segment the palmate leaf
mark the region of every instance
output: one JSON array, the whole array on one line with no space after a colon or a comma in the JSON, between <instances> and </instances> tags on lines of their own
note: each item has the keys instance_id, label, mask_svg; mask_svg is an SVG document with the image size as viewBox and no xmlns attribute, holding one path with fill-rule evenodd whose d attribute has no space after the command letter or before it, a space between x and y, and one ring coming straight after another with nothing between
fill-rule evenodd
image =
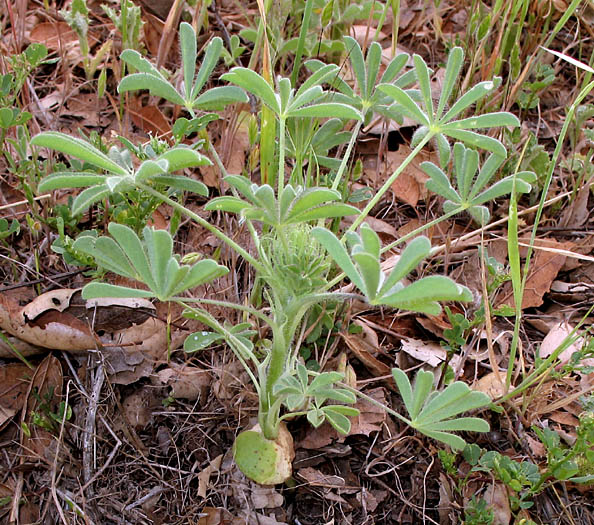
<instances>
[{"instance_id":1,"label":"palmate leaf","mask_svg":"<svg viewBox=\"0 0 594 525\"><path fill-rule=\"evenodd\" d=\"M216 87L199 95L220 57L223 46L221 37L214 37L207 46L199 71L194 78L197 56L196 35L192 26L185 22L181 22L179 32L182 59L183 85L180 91L173 85L147 60L134 50L125 50L121 55L121 59L139 71L123 78L118 86L118 93L136 90L147 90L153 95L158 96L178 105L183 106L191 113L195 110L222 109L231 103L249 101L246 95L241 89L231 86Z\"/></svg>"},{"instance_id":2,"label":"palmate leaf","mask_svg":"<svg viewBox=\"0 0 594 525\"><path fill-rule=\"evenodd\" d=\"M391 102L388 96L377 89L377 85L381 83L388 85L395 84L403 88L414 82L414 76L406 73L398 76L404 68L410 57L404 53L399 54L390 61L381 77L379 75L382 56L381 46L377 42L373 42L369 47L365 57L358 41L349 36L344 38L348 58L355 78L355 88L353 88L335 73L324 80L340 93L332 94L332 101L347 104L359 110L367 122L375 111L384 114L385 107ZM327 67L323 62L314 59L306 62L305 66L316 74Z\"/></svg>"},{"instance_id":3,"label":"palmate leaf","mask_svg":"<svg viewBox=\"0 0 594 525\"><path fill-rule=\"evenodd\" d=\"M358 209L353 206L343 203L336 203L341 197L340 192L326 188L304 188L300 186L295 188L289 184L284 186L280 199L277 199L271 186L267 184L261 185L253 184L245 177L231 175L223 179L243 196L245 200L237 197L225 196L212 199L205 206L205 210L217 210L238 213L244 217L253 220L257 220L274 227L281 227L321 219L340 217L359 213Z\"/></svg>"},{"instance_id":4,"label":"palmate leaf","mask_svg":"<svg viewBox=\"0 0 594 525\"><path fill-rule=\"evenodd\" d=\"M482 419L474 417L465 417L455 418L458 414L486 406L491 402L490 397L481 392L471 390L465 383L457 381L447 386L442 392L433 391L433 373L419 370L413 388L407 376L401 369L393 368L392 373L410 418L409 422L410 426L427 436L447 444L455 450L461 450L465 447L466 443L462 438L450 433L456 431L488 432L490 428L488 423Z\"/></svg>"},{"instance_id":5,"label":"palmate leaf","mask_svg":"<svg viewBox=\"0 0 594 525\"><path fill-rule=\"evenodd\" d=\"M119 297L155 297L162 301L167 301L186 290L210 281L227 273L228 269L209 259L202 260L191 266L179 264L172 252L173 242L169 232L145 227L142 241L130 227L115 223L110 223L108 229L113 238L105 237L92 238L87 236L78 239L73 243L73 248L94 257L99 265L115 273L144 283L150 291L139 291L131 288L121 287L113 288L112 292ZM109 285L96 286L99 283L92 283L83 289L83 295L87 298L103 296L98 294L109 293Z\"/></svg>"},{"instance_id":6,"label":"palmate leaf","mask_svg":"<svg viewBox=\"0 0 594 525\"><path fill-rule=\"evenodd\" d=\"M494 90L500 83L500 79L482 82L476 85L463 94L446 109L460 73L464 55L461 48L455 47L449 53L440 99L435 109L431 93L429 70L424 60L418 54L413 57L414 69L419 89L419 98L412 96L414 92L407 92L395 85L383 83L376 88L387 95L393 102L389 109L390 114L399 113L419 123L421 127L416 131L411 142L412 148L428 137L436 141L441 165L445 167L449 160L449 149L447 137L463 142L471 146L484 149L505 158L507 152L502 143L496 139L470 130L507 126L516 127L520 125L519 119L510 113L500 112L481 115L455 120L462 113Z\"/></svg>"},{"instance_id":7,"label":"palmate leaf","mask_svg":"<svg viewBox=\"0 0 594 525\"><path fill-rule=\"evenodd\" d=\"M505 177L490 187L487 186L503 162L505 157L494 154L490 155L477 173L479 162L479 155L477 151L467 148L462 143L456 143L453 148L454 156L455 187L450 179L442 169L433 163L429 162L422 162L421 167L429 177L426 185L429 190L447 199L444 205L444 211L448 213L457 210L462 211L466 210L470 213L474 220L483 225L489 221L490 215L488 210L483 204L510 193L514 190L518 193L527 193L531 191L531 185L536 179L536 175L531 172L522 172Z\"/></svg>"},{"instance_id":8,"label":"palmate leaf","mask_svg":"<svg viewBox=\"0 0 594 525\"><path fill-rule=\"evenodd\" d=\"M221 79L235 84L256 96L276 114L280 114L281 108L273 89L267 81L259 74L249 69L241 67L234 67L227 73L221 76Z\"/></svg>"},{"instance_id":9,"label":"palmate leaf","mask_svg":"<svg viewBox=\"0 0 594 525\"><path fill-rule=\"evenodd\" d=\"M88 187L74 199L72 213L77 215L83 212L90 206L111 194L124 192L133 188L136 183L152 182L169 186L175 189L192 192L204 196L208 195L208 189L203 183L183 176L174 176L169 173L190 167L208 165L212 164L209 159L195 150L182 146L172 148L153 159L145 160L135 172L128 150L124 150L127 155L112 147L109 157L84 140L57 132L44 132L33 138L31 144L43 146L72 156L108 172L110 176L88 172L57 172L46 177L39 183L39 191L49 191L62 188L75 188Z\"/></svg>"},{"instance_id":10,"label":"palmate leaf","mask_svg":"<svg viewBox=\"0 0 594 525\"><path fill-rule=\"evenodd\" d=\"M359 235L351 232L348 236L351 251L350 255L342 242L331 232L324 228L314 228L311 233L314 238L323 245L330 255L355 286L361 291L372 305L386 305L405 310L437 315L442 311L438 301L462 301L467 302L472 300L472 293L465 287L457 284L452 280L444 276L431 276L423 278L407 286L400 282L430 253L430 244L427 238L421 237L414 240L405 248L391 273L387 277L380 267L380 245L379 236L366 224L362 224Z\"/></svg>"}]
</instances>

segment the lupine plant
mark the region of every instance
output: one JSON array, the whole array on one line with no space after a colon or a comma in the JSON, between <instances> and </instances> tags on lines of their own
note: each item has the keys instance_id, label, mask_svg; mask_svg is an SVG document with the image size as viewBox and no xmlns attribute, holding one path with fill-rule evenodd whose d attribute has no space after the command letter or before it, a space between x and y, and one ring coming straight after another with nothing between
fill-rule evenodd
<instances>
[{"instance_id":1,"label":"lupine plant","mask_svg":"<svg viewBox=\"0 0 594 525\"><path fill-rule=\"evenodd\" d=\"M204 209L236 215L252 237L253 251L249 251L162 189L161 183L205 196L206 188L200 183L172 172L211 163L197 150L179 145L136 167L116 152L108 156L84 141L49 131L33 138L33 145L48 147L84 161L90 171L52 174L41 183L40 190L70 187L87 187L73 202L77 210L131 187L160 199L217 236L249 264L261 289L264 307L255 307L253 300L239 304L208 298L193 298L189 292L198 285L209 283L229 271L212 259L182 259L174 253L172 233L145 226L141 236L126 225L110 223L107 236L77 238L72 248L92 257L101 268L144 284L142 289L96 282L84 286L84 298L111 296L153 298L183 305L187 317L198 320L207 328L187 336L183 349L193 353L223 340L233 351L250 377L259 398L258 425L237 435L234 457L242 472L259 483L280 483L291 475L292 441L283 422L301 414L315 427L326 421L342 434L348 434L356 398L366 396L344 382L343 374L331 371L315 372L308 370L300 359L297 334L313 308L325 303L339 303L354 298L376 305L435 315L441 311L440 301L471 301L471 291L445 276L431 275L410 282L412 272L432 251L426 237L415 238L402 251L392 271L385 273L380 264L383 251L378 235L364 222L372 203L363 212L343 202L335 180L333 187L305 187L285 182L286 123L295 118L355 120L355 135L370 110L414 118L423 125L415 136L413 158L430 139L436 139L442 168L430 167L431 188L454 203L458 212L468 208L483 223L489 216L477 206L512 189L507 178L493 186L490 193L480 193L507 154L500 141L468 130L519 123L508 113L481 115L455 121L456 117L495 87L495 82L481 83L447 107L462 64L462 51L455 47L448 60L443 91L436 110L429 92L429 70L421 57L414 56L414 73L396 77L408 59L396 56L375 88L379 67L378 45L371 45L366 60L355 40L348 40L352 47L351 62L356 73L355 89L338 79L338 67L316 63L313 73L297 90L288 78L279 78L275 87L254 71L237 67L220 77L236 86L221 86L199 95L219 59L221 42L214 38L206 51L195 78L196 38L190 25L180 25L184 85L179 91L143 57L129 49L121 57L139 71L122 79L119 91L144 89L186 109L193 119L199 110L247 100L245 89L277 116L278 166L275 185L257 184L238 174L224 178L233 194L214 197ZM388 412L425 435L461 450L465 442L452 431L488 431L489 425L481 418L456 416L489 404L489 398L456 381L440 392L434 390L433 374L420 371L413 386L404 372L394 368L393 377L402 396L409 419L385 406ZM457 191L444 173L451 154L447 136L492 153L472 185L479 154L461 145L454 146ZM212 304L242 311L245 322L235 325L215 318L208 309ZM342 237L330 230L327 224L348 215L356 216L353 225ZM356 289L348 293L335 288L342 270ZM268 341L256 341L256 325L265 325L270 335ZM528 176L516 176L516 190L529 190ZM419 89L403 89L416 80ZM384 187L371 201L381 198Z\"/></svg>"}]
</instances>

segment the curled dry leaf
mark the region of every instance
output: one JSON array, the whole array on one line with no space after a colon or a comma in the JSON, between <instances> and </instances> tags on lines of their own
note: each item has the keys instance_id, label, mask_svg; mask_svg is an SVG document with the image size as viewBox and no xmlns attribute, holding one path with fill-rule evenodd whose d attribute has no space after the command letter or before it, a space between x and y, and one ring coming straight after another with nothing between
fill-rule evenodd
<instances>
[{"instance_id":1,"label":"curled dry leaf","mask_svg":"<svg viewBox=\"0 0 594 525\"><path fill-rule=\"evenodd\" d=\"M37 297L23 307L6 295L0 293L0 328L15 337L14 346L25 356L40 353L41 349L55 349L74 352L81 352L102 346L100 340L90 328L92 325L96 331L115 331L127 328L131 330L126 342L134 338L138 341L144 341L154 352L154 347L163 344L161 340L148 343L147 330L148 325L144 325L141 329L142 334L133 335L139 330L135 326L145 322L149 316L155 312L155 308L151 302L145 299L123 299L109 298L81 301L79 289L61 289L45 293ZM0 341L0 357L14 357L14 353L10 346Z\"/></svg>"},{"instance_id":2,"label":"curled dry leaf","mask_svg":"<svg viewBox=\"0 0 594 525\"><path fill-rule=\"evenodd\" d=\"M536 250L530 265L530 269L522 301L522 309L542 305L544 295L550 290L551 286L567 259L565 252L571 250L575 245L570 242L561 243L551 239L542 239L535 242ZM496 308L506 304L514 308L513 292L511 282L506 282L502 287L502 294L496 299ZM520 255L523 257L526 250L525 246L521 246ZM529 242L526 238L519 240L525 245Z\"/></svg>"},{"instance_id":3,"label":"curled dry leaf","mask_svg":"<svg viewBox=\"0 0 594 525\"><path fill-rule=\"evenodd\" d=\"M106 362L106 369L112 383L127 385L135 382L141 378L150 376L157 364L165 359L168 347L166 324L157 318L150 317L145 322L114 333L105 334L100 338L104 346L103 352ZM175 350L181 343L181 338L174 336L170 342L169 347Z\"/></svg>"},{"instance_id":4,"label":"curled dry leaf","mask_svg":"<svg viewBox=\"0 0 594 525\"><path fill-rule=\"evenodd\" d=\"M545 359L553 353L572 332L574 328L570 323L563 321L555 324L550 330L543 340L539 348L538 353L540 358ZM583 338L579 337L562 352L559 356L559 361L564 364L570 361L572 355L583 347L584 343ZM585 366L594 366L594 359L590 358L581 360L581 364Z\"/></svg>"},{"instance_id":5,"label":"curled dry leaf","mask_svg":"<svg viewBox=\"0 0 594 525\"><path fill-rule=\"evenodd\" d=\"M157 396L154 388L147 387L143 387L136 390L127 396L122 401L122 405L124 416L132 427L137 430L145 427L151 422L153 407L157 405Z\"/></svg>"},{"instance_id":6,"label":"curled dry leaf","mask_svg":"<svg viewBox=\"0 0 594 525\"><path fill-rule=\"evenodd\" d=\"M153 105L141 107L137 98L132 112L131 110L131 119L136 126L145 132L161 136L167 135L171 130L171 126L167 118L157 106Z\"/></svg>"},{"instance_id":7,"label":"curled dry leaf","mask_svg":"<svg viewBox=\"0 0 594 525\"><path fill-rule=\"evenodd\" d=\"M344 340L357 359L362 362L367 369L376 377L390 376L391 372L390 367L375 357L378 353L379 345L377 334L363 322L358 320L354 322L364 330L359 334L341 334Z\"/></svg>"},{"instance_id":8,"label":"curled dry leaf","mask_svg":"<svg viewBox=\"0 0 594 525\"><path fill-rule=\"evenodd\" d=\"M35 26L30 32L29 39L32 42L42 44L52 51L56 51L60 50L66 46L71 47L76 44L78 44L78 35L64 22L43 22Z\"/></svg>"},{"instance_id":9,"label":"curled dry leaf","mask_svg":"<svg viewBox=\"0 0 594 525\"><path fill-rule=\"evenodd\" d=\"M183 398L193 401L204 397L207 393L211 383L211 374L206 370L200 369L196 367L175 364L171 362L169 367L158 372L157 373L158 378L161 383L170 386L172 390L171 394L176 398Z\"/></svg>"},{"instance_id":10,"label":"curled dry leaf","mask_svg":"<svg viewBox=\"0 0 594 525\"><path fill-rule=\"evenodd\" d=\"M223 455L221 454L212 460L207 467L202 470L198 475L198 490L197 495L202 498L206 499L210 477L214 474L219 472L222 463Z\"/></svg>"},{"instance_id":11,"label":"curled dry leaf","mask_svg":"<svg viewBox=\"0 0 594 525\"><path fill-rule=\"evenodd\" d=\"M299 470L298 475L307 481L310 486L316 486L328 488L341 488L345 486L345 479L339 476L321 473L323 472L311 467L307 467Z\"/></svg>"},{"instance_id":12,"label":"curled dry leaf","mask_svg":"<svg viewBox=\"0 0 594 525\"><path fill-rule=\"evenodd\" d=\"M401 350L405 352L412 357L417 360L428 365L432 368L436 368L445 362L447 358L447 354L446 350L436 343L428 342L410 338L402 340ZM460 360L460 355L453 355L450 361L450 365L456 369Z\"/></svg>"},{"instance_id":13,"label":"curled dry leaf","mask_svg":"<svg viewBox=\"0 0 594 525\"><path fill-rule=\"evenodd\" d=\"M493 511L493 525L509 525L512 516L509 501L509 497L506 486L503 483L497 482L488 485L484 494L484 499Z\"/></svg>"},{"instance_id":14,"label":"curled dry leaf","mask_svg":"<svg viewBox=\"0 0 594 525\"><path fill-rule=\"evenodd\" d=\"M0 329L30 344L46 348L77 352L95 348L100 344L95 336L90 330L87 324L65 311L69 304L70 299L77 290L60 290L41 295L22 308L7 296L0 294ZM7 355L0 354L0 357L14 357L12 352Z\"/></svg>"},{"instance_id":15,"label":"curled dry leaf","mask_svg":"<svg viewBox=\"0 0 594 525\"><path fill-rule=\"evenodd\" d=\"M495 400L501 397L505 394L505 385L499 380L504 378L504 374L500 372L499 377L496 372L492 372L483 376L475 385L473 389L485 393L493 400ZM513 390L513 386L509 388Z\"/></svg>"}]
</instances>

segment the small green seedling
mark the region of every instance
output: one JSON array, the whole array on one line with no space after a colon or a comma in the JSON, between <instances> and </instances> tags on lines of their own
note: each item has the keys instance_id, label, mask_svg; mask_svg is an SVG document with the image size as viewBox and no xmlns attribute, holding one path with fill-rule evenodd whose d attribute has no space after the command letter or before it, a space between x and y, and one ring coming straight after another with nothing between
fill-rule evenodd
<instances>
[{"instance_id":1,"label":"small green seedling","mask_svg":"<svg viewBox=\"0 0 594 525\"><path fill-rule=\"evenodd\" d=\"M17 219L13 219L9 225L8 220L4 218L0 218L0 241L2 241L11 235L16 233L18 234L20 230L20 225Z\"/></svg>"},{"instance_id":2,"label":"small green seedling","mask_svg":"<svg viewBox=\"0 0 594 525\"><path fill-rule=\"evenodd\" d=\"M105 41L94 56L91 56L88 36L89 22L89 11L86 4L86 0L73 0L69 10L61 10L60 13L66 22L78 36L83 62L83 67L87 80L92 79L100 64L106 56L110 53L113 42L112 40Z\"/></svg>"},{"instance_id":3,"label":"small green seedling","mask_svg":"<svg viewBox=\"0 0 594 525\"><path fill-rule=\"evenodd\" d=\"M510 194L514 188L517 193L528 193L531 189L531 184L536 181L536 175L532 172L527 171L508 176L500 180L487 189L487 186L505 159L499 155L491 154L476 176L476 172L479 164L479 155L477 151L467 148L462 143L455 143L454 148L454 168L456 175L455 187L442 169L431 162L422 162L421 167L430 178L426 184L428 189L446 199L443 206L444 212L448 213L457 210L466 210L478 224L483 225L488 224L490 217L490 212L484 204L504 195Z\"/></svg>"}]
</instances>

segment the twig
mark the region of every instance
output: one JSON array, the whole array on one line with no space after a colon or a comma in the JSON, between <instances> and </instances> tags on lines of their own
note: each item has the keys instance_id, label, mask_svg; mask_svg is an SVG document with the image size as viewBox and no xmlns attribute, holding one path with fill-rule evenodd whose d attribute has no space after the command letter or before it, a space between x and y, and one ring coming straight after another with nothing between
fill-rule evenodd
<instances>
[{"instance_id":1,"label":"twig","mask_svg":"<svg viewBox=\"0 0 594 525\"><path fill-rule=\"evenodd\" d=\"M83 479L85 487L89 488L91 495L93 493L91 484L92 474L92 463L95 438L97 409L100 396L105 377L104 365L101 358L96 366L93 387L91 394L88 398L88 406L83 435Z\"/></svg>"},{"instance_id":2,"label":"twig","mask_svg":"<svg viewBox=\"0 0 594 525\"><path fill-rule=\"evenodd\" d=\"M116 442L116 444L108 456L107 461L95 473L86 484L81 487L81 490L86 490L87 486L95 481L104 471L110 464L115 456L116 453L122 443L121 441L113 431L103 416L99 413L99 418ZM77 383L80 390L84 396L90 399L90 396L82 384L71 362L67 352L61 352L71 372Z\"/></svg>"},{"instance_id":3,"label":"twig","mask_svg":"<svg viewBox=\"0 0 594 525\"><path fill-rule=\"evenodd\" d=\"M132 503L124 507L124 511L129 511L136 507L141 505L147 501L151 498L167 490L166 487L160 486L155 486L144 496Z\"/></svg>"}]
</instances>

